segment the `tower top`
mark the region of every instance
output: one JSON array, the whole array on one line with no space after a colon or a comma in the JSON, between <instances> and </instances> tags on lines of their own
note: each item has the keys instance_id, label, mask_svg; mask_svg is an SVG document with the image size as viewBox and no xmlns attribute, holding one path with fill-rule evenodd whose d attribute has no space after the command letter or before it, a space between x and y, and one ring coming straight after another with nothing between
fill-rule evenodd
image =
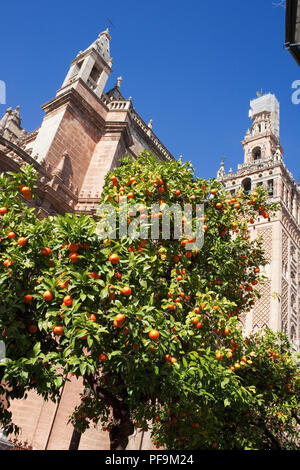
<instances>
[{"instance_id":1,"label":"tower top","mask_svg":"<svg viewBox=\"0 0 300 470\"><path fill-rule=\"evenodd\" d=\"M257 98L250 101L250 105L249 116L252 120L253 124L258 121L265 117L264 121L266 125L265 130L271 131L279 139L279 103L275 95L270 93L264 94L259 93Z\"/></svg>"},{"instance_id":2,"label":"tower top","mask_svg":"<svg viewBox=\"0 0 300 470\"><path fill-rule=\"evenodd\" d=\"M110 56L110 43L111 37L109 33L109 28L105 29L107 30L101 32L98 36L98 37L82 54L84 54L92 49L94 49L110 67L112 64L112 60Z\"/></svg>"},{"instance_id":3,"label":"tower top","mask_svg":"<svg viewBox=\"0 0 300 470\"><path fill-rule=\"evenodd\" d=\"M108 78L111 72L111 68L113 60L110 56L110 42L111 38L108 27L107 29L99 34L97 38L88 48L83 51L80 51L72 62L61 88L58 92L58 94L65 91L65 87L75 87L78 80L82 81L99 97L101 97Z\"/></svg>"}]
</instances>

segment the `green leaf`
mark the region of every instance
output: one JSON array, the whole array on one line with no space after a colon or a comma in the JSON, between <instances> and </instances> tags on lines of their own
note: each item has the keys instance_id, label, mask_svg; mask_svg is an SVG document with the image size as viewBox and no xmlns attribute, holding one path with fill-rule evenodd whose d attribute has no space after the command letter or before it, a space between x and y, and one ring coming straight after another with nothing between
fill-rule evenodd
<instances>
[{"instance_id":1,"label":"green leaf","mask_svg":"<svg viewBox=\"0 0 300 470\"><path fill-rule=\"evenodd\" d=\"M226 377L221 383L221 388L224 389L229 382L229 378Z\"/></svg>"},{"instance_id":2,"label":"green leaf","mask_svg":"<svg viewBox=\"0 0 300 470\"><path fill-rule=\"evenodd\" d=\"M224 401L224 405L225 407L229 407L231 403L229 399L227 398L225 398Z\"/></svg>"}]
</instances>

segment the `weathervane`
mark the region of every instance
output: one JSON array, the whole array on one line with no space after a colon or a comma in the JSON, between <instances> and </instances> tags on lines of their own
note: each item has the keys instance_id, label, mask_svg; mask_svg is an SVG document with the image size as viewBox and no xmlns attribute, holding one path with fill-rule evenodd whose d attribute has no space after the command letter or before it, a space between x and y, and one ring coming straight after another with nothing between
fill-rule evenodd
<instances>
[{"instance_id":1,"label":"weathervane","mask_svg":"<svg viewBox=\"0 0 300 470\"><path fill-rule=\"evenodd\" d=\"M107 17L107 19L109 23L109 28L112 27L116 28L114 24L112 23L111 19Z\"/></svg>"}]
</instances>

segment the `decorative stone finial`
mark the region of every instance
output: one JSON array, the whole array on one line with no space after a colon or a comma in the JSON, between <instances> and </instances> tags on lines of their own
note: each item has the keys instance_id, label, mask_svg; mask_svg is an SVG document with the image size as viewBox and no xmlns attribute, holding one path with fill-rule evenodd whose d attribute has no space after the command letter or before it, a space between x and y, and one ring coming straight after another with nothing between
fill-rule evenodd
<instances>
[{"instance_id":1,"label":"decorative stone finial","mask_svg":"<svg viewBox=\"0 0 300 470\"><path fill-rule=\"evenodd\" d=\"M122 76L121 76L117 78L116 87L116 88L120 89L121 84L123 80Z\"/></svg>"},{"instance_id":2,"label":"decorative stone finial","mask_svg":"<svg viewBox=\"0 0 300 470\"><path fill-rule=\"evenodd\" d=\"M151 118L148 124L148 128L152 129L153 125L153 121Z\"/></svg>"},{"instance_id":3,"label":"decorative stone finial","mask_svg":"<svg viewBox=\"0 0 300 470\"><path fill-rule=\"evenodd\" d=\"M276 160L281 161L282 159L281 147L279 142L278 142L276 150L274 156Z\"/></svg>"},{"instance_id":4,"label":"decorative stone finial","mask_svg":"<svg viewBox=\"0 0 300 470\"><path fill-rule=\"evenodd\" d=\"M222 179L225 175L226 174L224 168L224 156L221 161L220 168L217 173L217 177L218 179Z\"/></svg>"}]
</instances>

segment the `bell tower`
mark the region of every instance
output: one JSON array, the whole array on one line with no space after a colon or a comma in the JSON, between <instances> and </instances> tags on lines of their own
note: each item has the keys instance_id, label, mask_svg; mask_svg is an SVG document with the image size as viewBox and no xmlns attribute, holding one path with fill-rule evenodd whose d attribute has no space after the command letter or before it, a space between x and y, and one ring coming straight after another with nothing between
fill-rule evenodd
<instances>
[{"instance_id":1,"label":"bell tower","mask_svg":"<svg viewBox=\"0 0 300 470\"><path fill-rule=\"evenodd\" d=\"M249 116L252 120L251 131L249 128L242 143L244 150L244 163L246 164L256 162L265 161L271 158L275 157L276 151L279 145L279 103L274 94L270 94L262 95L255 99L250 101L250 105Z\"/></svg>"},{"instance_id":2,"label":"bell tower","mask_svg":"<svg viewBox=\"0 0 300 470\"><path fill-rule=\"evenodd\" d=\"M266 189L271 200L278 203L280 208L276 215L270 219L258 215L254 223L249 223L249 232L252 239L258 237L262 240L267 265L260 269L266 278L259 288L261 297L257 299L253 308L243 316L244 332L248 334L268 326L275 331L280 330L286 333L290 339L295 350L300 350L300 297L299 293L300 279L300 188L285 165L282 156L283 151L279 139L279 104L274 94L258 94L257 98L250 101L250 107L249 116L252 122L242 142L244 153L244 162L239 164L236 173L231 170L226 174L223 161L216 177L233 197L241 188L246 192L253 192L257 186L262 186Z\"/></svg>"},{"instance_id":3,"label":"bell tower","mask_svg":"<svg viewBox=\"0 0 300 470\"><path fill-rule=\"evenodd\" d=\"M64 194L68 194L68 204L75 206L95 149L100 140L107 132L107 122L109 111L103 91L111 72L112 60L110 56L110 38L109 29L105 29L87 49L80 51L73 60L62 84L55 97L42 106L45 116L34 141L29 143L26 149L41 164L51 173L65 164L64 155L68 155L67 165L68 169L68 178L59 182L60 189ZM112 158L103 154L105 158Z\"/></svg>"},{"instance_id":4,"label":"bell tower","mask_svg":"<svg viewBox=\"0 0 300 470\"><path fill-rule=\"evenodd\" d=\"M58 92L58 94L64 93L68 87L71 87L74 82L81 79L100 99L108 78L111 72L112 60L110 56L110 43L111 37L108 29L99 34L98 38L84 51L80 51L76 57L72 62L61 88Z\"/></svg>"}]
</instances>

